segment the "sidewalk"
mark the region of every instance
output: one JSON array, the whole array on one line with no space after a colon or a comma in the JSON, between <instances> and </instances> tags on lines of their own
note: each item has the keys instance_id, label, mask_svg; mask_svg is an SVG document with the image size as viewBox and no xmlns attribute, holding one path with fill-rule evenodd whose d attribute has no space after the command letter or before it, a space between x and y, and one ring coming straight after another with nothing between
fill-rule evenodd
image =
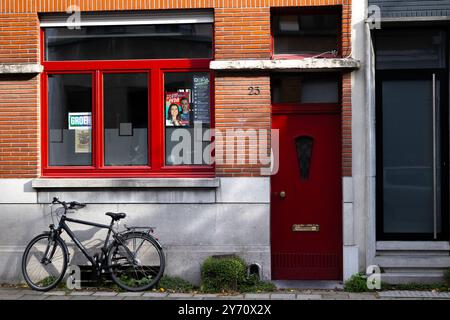
<instances>
[{"instance_id":1,"label":"sidewalk","mask_svg":"<svg viewBox=\"0 0 450 320\"><path fill-rule=\"evenodd\" d=\"M340 291L326 290L317 291L315 290L295 290L291 292L257 293L253 293L237 295L225 295L193 293L171 293L149 292L140 292L136 293L132 292L96 291L90 291L84 290L68 292L55 290L45 293L19 288L0 288L0 300L160 300L172 299L195 300L395 300L402 299L427 300L431 299L446 300L450 300L450 292L414 291L385 291L377 293L349 293Z\"/></svg>"}]
</instances>

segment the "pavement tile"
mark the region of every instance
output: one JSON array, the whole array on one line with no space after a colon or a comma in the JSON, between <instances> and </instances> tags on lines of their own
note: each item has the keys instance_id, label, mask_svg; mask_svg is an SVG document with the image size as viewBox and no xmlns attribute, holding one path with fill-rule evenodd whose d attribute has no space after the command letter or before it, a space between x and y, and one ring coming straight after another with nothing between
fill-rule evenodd
<instances>
[{"instance_id":1,"label":"pavement tile","mask_svg":"<svg viewBox=\"0 0 450 320\"><path fill-rule=\"evenodd\" d=\"M120 297L116 295L117 296L98 296L97 295L96 300L122 300L126 297Z\"/></svg>"},{"instance_id":2,"label":"pavement tile","mask_svg":"<svg viewBox=\"0 0 450 320\"><path fill-rule=\"evenodd\" d=\"M349 299L349 294L345 293L325 293L321 295L324 300L342 300Z\"/></svg>"},{"instance_id":3,"label":"pavement tile","mask_svg":"<svg viewBox=\"0 0 450 320\"><path fill-rule=\"evenodd\" d=\"M22 294L4 294L0 295L0 300L16 300L22 297L23 296L25 295Z\"/></svg>"},{"instance_id":4,"label":"pavement tile","mask_svg":"<svg viewBox=\"0 0 450 320\"><path fill-rule=\"evenodd\" d=\"M66 292L64 291L48 291L50 292L45 292L44 295L55 296L65 296L66 294Z\"/></svg>"},{"instance_id":5,"label":"pavement tile","mask_svg":"<svg viewBox=\"0 0 450 320\"><path fill-rule=\"evenodd\" d=\"M72 296L71 294L70 299L71 300L97 300L97 297L93 296L94 295L86 296Z\"/></svg>"},{"instance_id":6,"label":"pavement tile","mask_svg":"<svg viewBox=\"0 0 450 320\"><path fill-rule=\"evenodd\" d=\"M164 298L168 296L168 294L167 293L153 292L147 292L143 294L143 297L158 298Z\"/></svg>"},{"instance_id":7,"label":"pavement tile","mask_svg":"<svg viewBox=\"0 0 450 320\"><path fill-rule=\"evenodd\" d=\"M94 294L94 292L92 291L72 291L71 293L70 291L70 296L90 296Z\"/></svg>"},{"instance_id":8,"label":"pavement tile","mask_svg":"<svg viewBox=\"0 0 450 320\"><path fill-rule=\"evenodd\" d=\"M94 296L101 297L113 297L117 296L117 293L115 292L99 291L100 292L96 292L92 295Z\"/></svg>"},{"instance_id":9,"label":"pavement tile","mask_svg":"<svg viewBox=\"0 0 450 320\"><path fill-rule=\"evenodd\" d=\"M54 295L52 296L46 296L48 297L44 300L69 300L72 298L68 295L66 296Z\"/></svg>"},{"instance_id":10,"label":"pavement tile","mask_svg":"<svg viewBox=\"0 0 450 320\"><path fill-rule=\"evenodd\" d=\"M275 293L270 295L270 298L274 300L294 300L296 299L296 295L294 294L287 294Z\"/></svg>"},{"instance_id":11,"label":"pavement tile","mask_svg":"<svg viewBox=\"0 0 450 320\"><path fill-rule=\"evenodd\" d=\"M193 297L193 294L189 293L170 293L168 296L168 298L188 298Z\"/></svg>"},{"instance_id":12,"label":"pavement tile","mask_svg":"<svg viewBox=\"0 0 450 320\"><path fill-rule=\"evenodd\" d=\"M349 299L354 300L373 300L377 299L377 295L374 293L349 293Z\"/></svg>"},{"instance_id":13,"label":"pavement tile","mask_svg":"<svg viewBox=\"0 0 450 320\"><path fill-rule=\"evenodd\" d=\"M143 292L121 292L117 294L119 295L117 296L124 297L139 297L143 295Z\"/></svg>"},{"instance_id":14,"label":"pavement tile","mask_svg":"<svg viewBox=\"0 0 450 320\"><path fill-rule=\"evenodd\" d=\"M48 296L44 295L28 295L26 294L17 299L20 300L43 300L48 298Z\"/></svg>"},{"instance_id":15,"label":"pavement tile","mask_svg":"<svg viewBox=\"0 0 450 320\"><path fill-rule=\"evenodd\" d=\"M245 294L245 299L253 299L266 300L270 299L270 294L255 294L249 293L251 294Z\"/></svg>"},{"instance_id":16,"label":"pavement tile","mask_svg":"<svg viewBox=\"0 0 450 320\"><path fill-rule=\"evenodd\" d=\"M296 297L297 300L320 300L322 299L322 295L314 294L297 294Z\"/></svg>"}]
</instances>

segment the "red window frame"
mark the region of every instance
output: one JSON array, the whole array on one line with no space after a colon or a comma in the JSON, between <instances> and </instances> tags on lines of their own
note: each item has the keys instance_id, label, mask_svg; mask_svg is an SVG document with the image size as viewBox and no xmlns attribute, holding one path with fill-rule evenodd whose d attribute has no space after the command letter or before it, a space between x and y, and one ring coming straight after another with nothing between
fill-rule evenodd
<instances>
[{"instance_id":1,"label":"red window frame","mask_svg":"<svg viewBox=\"0 0 450 320\"><path fill-rule=\"evenodd\" d=\"M300 15L304 14L309 15L324 15L328 14L330 15L334 14L338 16L340 23L338 24L337 37L337 47L338 53L336 57L331 54L324 54L319 57L324 58L338 58L342 57L343 51L343 25L342 27L343 19L343 11L342 6L337 6L310 7L304 8L272 8L271 13L271 59L281 59L285 60L294 59L299 59L310 58L315 56L318 54L275 54L274 18L275 16L296 15Z\"/></svg>"},{"instance_id":2,"label":"red window frame","mask_svg":"<svg viewBox=\"0 0 450 320\"><path fill-rule=\"evenodd\" d=\"M208 67L212 59L175 59L127 60L100 60L78 61L45 61L45 31L42 27L40 32L41 48L41 63L45 69L41 75L41 152L42 160L41 173L42 177L67 178L96 178L106 177L110 178L131 177L215 177L215 165L165 166L165 141L164 112L162 107L164 103L164 74L172 72L204 72L210 74L210 108L211 128L215 128L214 119L214 76ZM148 111L148 166L104 166L103 92L103 74L113 73L148 73L148 88L149 92ZM92 74L92 166L49 166L48 157L48 89L47 80L49 74Z\"/></svg>"}]
</instances>

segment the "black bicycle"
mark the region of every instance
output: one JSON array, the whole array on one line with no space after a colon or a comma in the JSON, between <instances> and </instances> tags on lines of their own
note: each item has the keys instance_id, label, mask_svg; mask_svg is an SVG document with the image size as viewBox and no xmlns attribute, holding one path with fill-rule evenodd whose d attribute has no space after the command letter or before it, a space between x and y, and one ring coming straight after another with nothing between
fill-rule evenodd
<instances>
[{"instance_id":1,"label":"black bicycle","mask_svg":"<svg viewBox=\"0 0 450 320\"><path fill-rule=\"evenodd\" d=\"M113 281L120 287L128 291L142 291L154 287L163 275L165 266L165 260L162 248L157 239L151 235L155 229L151 227L127 227L121 232L114 230L115 223L126 217L126 213L119 213L107 212L106 215L112 218L110 225L106 225L73 219L66 216L68 210L79 209L87 206L76 201L68 202L61 201L57 198L53 198L52 205L57 204L62 205L59 216L59 222L57 228L53 223L49 226L50 230L35 237L28 245L25 250L22 261L22 272L25 280L31 288L40 291L47 291L53 289L64 278L70 259L68 248L61 235L64 230L89 261L99 277L104 273L109 273ZM99 228L108 229L107 236L100 252L91 256L83 245L65 222L69 222L92 226Z\"/></svg>"}]
</instances>

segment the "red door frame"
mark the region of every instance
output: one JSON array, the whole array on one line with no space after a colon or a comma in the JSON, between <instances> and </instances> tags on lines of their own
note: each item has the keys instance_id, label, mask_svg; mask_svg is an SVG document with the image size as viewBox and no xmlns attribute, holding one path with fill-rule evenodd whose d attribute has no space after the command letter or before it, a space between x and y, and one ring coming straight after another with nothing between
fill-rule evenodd
<instances>
[{"instance_id":1,"label":"red door frame","mask_svg":"<svg viewBox=\"0 0 450 320\"><path fill-rule=\"evenodd\" d=\"M214 77L209 68L212 59L182 59L122 60L70 61L44 61L45 45L44 30L41 29L40 37L41 43L41 63L44 68L41 78L41 154L42 158L41 175L45 177L69 177L73 178L90 177L104 177L108 178L121 177L215 177L215 165L187 166L165 166L165 153L163 148L156 146L164 146L164 117L163 112L155 112L164 102L164 72L204 72L210 75L210 107L211 128L215 127L214 104ZM128 167L124 166L112 167L104 165L103 144L103 73L147 73L149 86L148 121L148 139L149 165ZM92 132L92 166L49 166L48 161L48 91L47 78L48 74L87 74L92 74L92 119L94 126Z\"/></svg>"}]
</instances>

